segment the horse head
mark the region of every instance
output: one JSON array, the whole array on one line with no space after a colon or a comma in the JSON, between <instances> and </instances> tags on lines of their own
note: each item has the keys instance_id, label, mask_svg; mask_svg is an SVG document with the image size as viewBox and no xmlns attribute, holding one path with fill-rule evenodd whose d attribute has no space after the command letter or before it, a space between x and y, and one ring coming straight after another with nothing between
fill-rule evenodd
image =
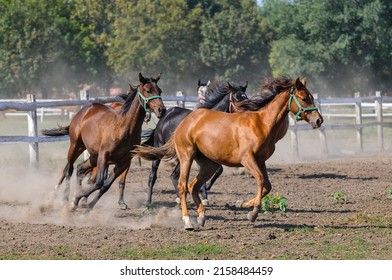
<instances>
[{"instance_id":1,"label":"horse head","mask_svg":"<svg viewBox=\"0 0 392 280\"><path fill-rule=\"evenodd\" d=\"M323 122L323 118L314 103L314 99L312 95L306 87L306 77L301 81L298 77L290 89L290 96L288 104L288 108L295 116L296 120L304 120L310 124L314 128L319 128Z\"/></svg>"},{"instance_id":2,"label":"horse head","mask_svg":"<svg viewBox=\"0 0 392 280\"><path fill-rule=\"evenodd\" d=\"M247 80L244 86L237 86L233 85L228 82L227 81L228 87L228 91L230 103L229 106L229 112L238 112L243 111L238 108L237 104L244 100L248 99L248 97L245 92L247 88L248 83Z\"/></svg>"},{"instance_id":3,"label":"horse head","mask_svg":"<svg viewBox=\"0 0 392 280\"><path fill-rule=\"evenodd\" d=\"M160 78L161 73L155 78L146 78L139 72L139 78L140 84L138 88L138 95L139 101L145 110L149 119L149 111L153 111L158 118L160 118L165 114L166 109L162 101L161 95L162 91L157 84Z\"/></svg>"},{"instance_id":4,"label":"horse head","mask_svg":"<svg viewBox=\"0 0 392 280\"><path fill-rule=\"evenodd\" d=\"M199 102L202 103L205 101L205 97L208 90L208 86L210 85L210 81L203 83L199 80L198 81L198 90L197 88Z\"/></svg>"}]
</instances>

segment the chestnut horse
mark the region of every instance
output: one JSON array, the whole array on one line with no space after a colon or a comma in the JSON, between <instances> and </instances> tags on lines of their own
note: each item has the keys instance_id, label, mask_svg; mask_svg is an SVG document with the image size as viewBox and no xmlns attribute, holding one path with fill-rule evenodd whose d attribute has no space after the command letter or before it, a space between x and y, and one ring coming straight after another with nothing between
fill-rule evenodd
<instances>
[{"instance_id":1,"label":"chestnut horse","mask_svg":"<svg viewBox=\"0 0 392 280\"><path fill-rule=\"evenodd\" d=\"M297 120L306 120L314 129L321 126L323 119L314 103L313 97L306 87L306 79L301 82L298 77L294 82L290 79L282 79L284 83L279 85L275 83L276 92L265 106L256 111L249 111L240 113L228 114L223 112L201 109L193 111L178 127L169 142L160 148L153 149L149 147L137 146L133 153L149 160L160 158L169 159L177 156L180 163L180 175L178 187L182 211L182 217L187 231L194 228L190 220L186 200L187 191L191 194L198 212L198 224L204 227L205 219L205 209L198 194L202 184L206 182L220 165L224 165L232 167L245 167L256 180L257 190L256 197L247 202L240 205L241 208L254 207L248 214L248 219L253 223L256 219L261 206L261 199L271 191L271 184L268 177L265 161L274 153L276 142L284 136L288 129L288 112L293 113ZM200 168L199 172L195 179L188 185L189 175L191 165L194 160L199 164Z\"/></svg>"},{"instance_id":2,"label":"chestnut horse","mask_svg":"<svg viewBox=\"0 0 392 280\"><path fill-rule=\"evenodd\" d=\"M69 181L73 171L73 165L75 161L86 148L90 155L89 160L85 161L85 170L96 168L96 174L93 169L93 175L95 183L93 187L76 195L72 201L73 209L77 207L80 199L88 196L95 191L99 190L98 194L88 205L89 209L93 208L100 198L110 187L113 182L120 176L120 197L119 204L124 203L122 195L124 188L126 176L130 166L132 157L130 150L136 145L141 143L141 132L143 121L150 110L154 112L158 118L162 117L166 110L161 98L161 90L156 83L160 80L160 75L156 78L144 78L140 72L139 77L140 84L136 89L130 88L130 92L120 111L116 110L108 106L97 103L87 104L74 116L69 126L42 131L44 135L53 136L70 134L70 146L68 152L68 160L58 184L56 186L57 190L65 178L67 183L64 193L68 199L69 193ZM114 167L108 177L108 169L112 163Z\"/></svg>"},{"instance_id":3,"label":"chestnut horse","mask_svg":"<svg viewBox=\"0 0 392 280\"><path fill-rule=\"evenodd\" d=\"M195 109L204 108L232 113L238 111L238 103L248 98L245 92L247 87L247 82L242 86L235 83L223 82L209 83L211 82L201 83L199 79L198 86L199 103L196 105ZM158 122L155 128L148 137L148 139L142 144L145 145L159 147L163 145L168 141L175 130L185 117L191 113L192 111L188 109L179 107L173 107L168 109L165 115ZM161 161L161 159L153 160L148 182L148 190L147 205L151 205L152 199L153 187L157 179L158 169ZM223 172L223 168L221 166L210 180L202 186L203 203L208 204L207 195L207 190L210 189L216 180ZM177 189L179 174L179 167L178 163L170 176L177 194Z\"/></svg>"}]
</instances>

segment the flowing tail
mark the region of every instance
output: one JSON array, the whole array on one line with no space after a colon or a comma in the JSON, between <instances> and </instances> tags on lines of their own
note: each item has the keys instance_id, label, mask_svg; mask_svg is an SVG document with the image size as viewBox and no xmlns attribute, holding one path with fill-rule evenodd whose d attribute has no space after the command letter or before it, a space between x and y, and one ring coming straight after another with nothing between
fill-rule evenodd
<instances>
[{"instance_id":1,"label":"flowing tail","mask_svg":"<svg viewBox=\"0 0 392 280\"><path fill-rule=\"evenodd\" d=\"M172 136L169 141L162 146L161 147L157 147L138 145L135 146L135 149L132 150L131 153L134 157L136 155L144 159L151 161L159 159L164 159L162 160L168 161L176 158L176 153L174 140L173 136Z\"/></svg>"},{"instance_id":2,"label":"flowing tail","mask_svg":"<svg viewBox=\"0 0 392 280\"><path fill-rule=\"evenodd\" d=\"M66 127L59 126L58 128L48 129L44 129L41 131L43 135L50 136L58 136L69 135L69 126L64 126Z\"/></svg>"}]
</instances>

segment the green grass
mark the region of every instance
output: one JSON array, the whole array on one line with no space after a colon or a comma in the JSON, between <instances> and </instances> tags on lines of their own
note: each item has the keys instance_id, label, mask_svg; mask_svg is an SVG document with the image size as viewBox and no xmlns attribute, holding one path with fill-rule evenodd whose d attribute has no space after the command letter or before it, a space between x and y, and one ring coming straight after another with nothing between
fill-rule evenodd
<instances>
[{"instance_id":1,"label":"green grass","mask_svg":"<svg viewBox=\"0 0 392 280\"><path fill-rule=\"evenodd\" d=\"M173 247L151 248L136 248L128 249L122 252L121 257L132 259L201 259L208 258L210 259L219 258L220 255L228 251L229 250L225 247L214 244L204 243L187 245L181 244Z\"/></svg>"}]
</instances>

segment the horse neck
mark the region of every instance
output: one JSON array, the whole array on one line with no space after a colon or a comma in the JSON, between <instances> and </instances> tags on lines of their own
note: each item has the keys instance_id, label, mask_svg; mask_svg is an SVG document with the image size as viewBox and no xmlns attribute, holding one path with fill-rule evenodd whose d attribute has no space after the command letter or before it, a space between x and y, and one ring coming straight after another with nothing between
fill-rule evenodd
<instances>
[{"instance_id":1,"label":"horse neck","mask_svg":"<svg viewBox=\"0 0 392 280\"><path fill-rule=\"evenodd\" d=\"M128 133L131 135L141 129L146 113L139 101L139 99L137 95L133 100L128 110L122 114L120 124L121 122L121 128L123 128L123 133Z\"/></svg>"},{"instance_id":2,"label":"horse neck","mask_svg":"<svg viewBox=\"0 0 392 280\"><path fill-rule=\"evenodd\" d=\"M286 91L280 93L266 106L266 110L259 110L260 113L264 114L263 117L264 119L268 119L270 124L273 126L280 124L284 121L287 121L288 112L289 112L288 108L288 104L290 95L290 91L286 89Z\"/></svg>"},{"instance_id":3,"label":"horse neck","mask_svg":"<svg viewBox=\"0 0 392 280\"><path fill-rule=\"evenodd\" d=\"M225 95L218 103L214 105L211 109L217 111L228 112L229 110L229 95Z\"/></svg>"}]
</instances>

